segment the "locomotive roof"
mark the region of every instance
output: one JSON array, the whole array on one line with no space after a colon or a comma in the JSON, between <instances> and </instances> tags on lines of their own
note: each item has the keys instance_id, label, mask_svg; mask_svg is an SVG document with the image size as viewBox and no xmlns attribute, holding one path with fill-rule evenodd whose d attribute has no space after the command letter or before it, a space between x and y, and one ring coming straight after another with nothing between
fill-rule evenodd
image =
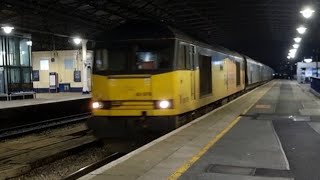
<instances>
[{"instance_id":1,"label":"locomotive roof","mask_svg":"<svg viewBox=\"0 0 320 180\"><path fill-rule=\"evenodd\" d=\"M121 25L117 27L109 32L107 37L107 41L123 41L132 40L155 39L179 39L187 41L194 44L200 45L207 48L212 49L225 54L236 56L242 56L240 54L218 45L210 45L204 42L182 32L177 29L168 26L160 23L147 22L143 22L139 21L140 22L131 21L133 22L128 22Z\"/></svg>"},{"instance_id":2,"label":"locomotive roof","mask_svg":"<svg viewBox=\"0 0 320 180\"><path fill-rule=\"evenodd\" d=\"M140 40L153 39L151 40L162 39L179 39L184 40L196 45L200 45L206 48L214 50L224 54L236 56L241 58L244 56L251 61L254 61L259 64L264 65L264 64L251 58L247 56L234 51L232 51L226 48L216 44L208 44L204 42L182 32L177 29L168 26L164 24L151 22L147 21L129 21L111 30L106 37L104 33L101 37L108 42L117 41Z\"/></svg>"}]
</instances>

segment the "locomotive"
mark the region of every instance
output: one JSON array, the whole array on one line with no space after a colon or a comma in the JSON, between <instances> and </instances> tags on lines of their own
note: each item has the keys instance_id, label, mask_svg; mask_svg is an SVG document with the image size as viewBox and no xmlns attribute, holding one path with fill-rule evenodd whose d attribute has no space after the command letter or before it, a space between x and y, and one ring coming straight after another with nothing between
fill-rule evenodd
<instances>
[{"instance_id":1,"label":"locomotive","mask_svg":"<svg viewBox=\"0 0 320 180\"><path fill-rule=\"evenodd\" d=\"M95 45L92 84L92 116L87 123L88 127L92 129L95 135L100 138L110 137L127 136L141 129L146 129L152 131L170 131L210 111L217 106L242 94L247 90L258 86L272 79L273 70L267 66L246 56L217 45L211 45L197 40L175 29L162 24L145 22L141 23L129 23L123 24L109 32L107 37L103 35Z\"/></svg>"}]
</instances>

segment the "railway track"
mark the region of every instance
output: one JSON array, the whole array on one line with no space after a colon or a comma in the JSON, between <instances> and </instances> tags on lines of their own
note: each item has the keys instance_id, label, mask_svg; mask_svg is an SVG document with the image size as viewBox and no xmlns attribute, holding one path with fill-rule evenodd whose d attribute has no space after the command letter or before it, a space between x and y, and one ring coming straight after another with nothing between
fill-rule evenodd
<instances>
[{"instance_id":1,"label":"railway track","mask_svg":"<svg viewBox=\"0 0 320 180\"><path fill-rule=\"evenodd\" d=\"M97 162L95 162L82 168L81 168L73 173L70 174L64 177L63 180L74 180L79 178L101 167L125 155L125 153L116 152L112 154Z\"/></svg>"},{"instance_id":2,"label":"railway track","mask_svg":"<svg viewBox=\"0 0 320 180\"><path fill-rule=\"evenodd\" d=\"M67 129L60 128L55 128L52 133L47 134L37 133L37 135L32 134L25 137L31 136L31 138L27 138L21 137L0 142L0 172L2 177L9 178L15 177L19 179L35 179L39 175L42 177L38 179L67 179L65 180L76 179L110 162L155 139L161 135L149 135L144 132L140 136L132 138L135 141L125 141L118 139L110 139L103 142L97 141L87 128L84 123L75 123L73 128ZM31 132L74 122L79 122L91 116L89 114L79 114L81 115L70 116L63 118L54 119L38 123L30 124L23 126L7 129L8 131L0 130L0 137L11 137L24 134ZM47 176L43 178L43 170L40 168L48 166L50 170L56 170L58 165L62 169L73 165L79 165L71 170L62 173L58 173L58 177ZM96 157L93 161L82 163L81 161L77 162L73 160L65 160L72 156L76 156L75 160L83 158L82 156L89 156L92 154L90 149L94 148L100 152L100 156ZM64 163L54 166L53 164L60 160ZM81 155L81 152L89 150L86 155ZM19 141L15 143L15 139L23 139ZM10 133L4 134L4 132L9 132L13 132L11 136ZM70 163L65 165L65 161ZM107 143L107 151L105 150ZM104 143L103 147L100 146ZM14 131L20 131L17 133ZM88 159L92 158L84 158Z\"/></svg>"},{"instance_id":3,"label":"railway track","mask_svg":"<svg viewBox=\"0 0 320 180\"><path fill-rule=\"evenodd\" d=\"M82 113L80 114L72 115L59 118L56 118L43 121L24 125L18 126L13 127L4 129L0 129L0 140L11 138L24 135L28 133L30 133L51 128L73 123L84 121L90 117L92 113Z\"/></svg>"},{"instance_id":4,"label":"railway track","mask_svg":"<svg viewBox=\"0 0 320 180\"><path fill-rule=\"evenodd\" d=\"M84 123L79 123L61 127L55 129L39 133L31 134L15 138L6 139L5 141L0 141L0 179L12 178L21 180L22 179L76 179L108 163L145 144L158 137L160 135L151 135L141 136L130 139L111 139L103 141L98 141L87 128Z\"/></svg>"}]
</instances>

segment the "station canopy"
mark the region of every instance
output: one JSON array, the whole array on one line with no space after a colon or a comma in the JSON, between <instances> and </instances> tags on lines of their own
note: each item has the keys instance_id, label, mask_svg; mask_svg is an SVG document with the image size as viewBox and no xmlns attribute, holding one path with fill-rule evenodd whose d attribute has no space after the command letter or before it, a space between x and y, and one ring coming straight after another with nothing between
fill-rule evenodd
<instances>
[{"instance_id":1,"label":"station canopy","mask_svg":"<svg viewBox=\"0 0 320 180\"><path fill-rule=\"evenodd\" d=\"M300 48L318 47L320 43L319 20L307 21L299 13L304 6L311 5L318 14L320 1L264 0L259 1L255 0L198 0L194 1L188 0L95 0L2 0L0 3L0 24L12 24L17 30L32 34L33 44L32 50L68 49L73 47L68 38L76 35L80 35L89 39L93 39L97 34L111 29L129 20L150 20L164 23L179 29L195 37L211 43L218 44L235 51L245 54L266 64L274 66L281 60L285 58L289 48L293 42L293 38L297 35L296 28L302 24L308 24L308 29L303 38L304 46ZM319 18L315 15L314 19Z\"/></svg>"}]
</instances>

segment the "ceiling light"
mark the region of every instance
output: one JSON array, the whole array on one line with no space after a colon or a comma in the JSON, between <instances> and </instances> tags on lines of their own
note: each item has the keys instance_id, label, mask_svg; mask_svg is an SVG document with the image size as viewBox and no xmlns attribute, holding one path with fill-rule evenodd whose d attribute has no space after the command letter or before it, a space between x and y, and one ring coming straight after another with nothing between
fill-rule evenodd
<instances>
[{"instance_id":1,"label":"ceiling light","mask_svg":"<svg viewBox=\"0 0 320 180\"><path fill-rule=\"evenodd\" d=\"M292 49L290 50L288 55L292 58L294 58L296 54L297 50L298 49Z\"/></svg>"},{"instance_id":2,"label":"ceiling light","mask_svg":"<svg viewBox=\"0 0 320 180\"><path fill-rule=\"evenodd\" d=\"M304 59L304 62L308 63L312 62L312 59L310 58L306 59Z\"/></svg>"},{"instance_id":3,"label":"ceiling light","mask_svg":"<svg viewBox=\"0 0 320 180\"><path fill-rule=\"evenodd\" d=\"M82 39L78 37L74 37L76 38L73 38L73 42L77 45L79 45L81 43Z\"/></svg>"},{"instance_id":4,"label":"ceiling light","mask_svg":"<svg viewBox=\"0 0 320 180\"><path fill-rule=\"evenodd\" d=\"M2 27L1 27L6 34L10 34L14 28L15 27L8 26L4 26Z\"/></svg>"},{"instance_id":5,"label":"ceiling light","mask_svg":"<svg viewBox=\"0 0 320 180\"><path fill-rule=\"evenodd\" d=\"M297 49L290 49L289 52L292 53L296 53Z\"/></svg>"},{"instance_id":6,"label":"ceiling light","mask_svg":"<svg viewBox=\"0 0 320 180\"><path fill-rule=\"evenodd\" d=\"M32 46L32 41L28 40L30 41L28 41L25 43L29 46Z\"/></svg>"},{"instance_id":7,"label":"ceiling light","mask_svg":"<svg viewBox=\"0 0 320 180\"><path fill-rule=\"evenodd\" d=\"M288 55L292 58L296 57L295 56L295 53L291 53Z\"/></svg>"},{"instance_id":8,"label":"ceiling light","mask_svg":"<svg viewBox=\"0 0 320 180\"><path fill-rule=\"evenodd\" d=\"M300 26L300 27L295 30L297 30L299 34L304 34L306 31L308 29L303 26Z\"/></svg>"},{"instance_id":9,"label":"ceiling light","mask_svg":"<svg viewBox=\"0 0 320 180\"><path fill-rule=\"evenodd\" d=\"M299 46L299 44L294 44L293 46L296 50Z\"/></svg>"},{"instance_id":10,"label":"ceiling light","mask_svg":"<svg viewBox=\"0 0 320 180\"><path fill-rule=\"evenodd\" d=\"M315 11L313 9L309 8L305 8L304 10L300 11L300 12L303 16L304 17L307 19L311 17Z\"/></svg>"},{"instance_id":11,"label":"ceiling light","mask_svg":"<svg viewBox=\"0 0 320 180\"><path fill-rule=\"evenodd\" d=\"M294 37L294 41L297 43L300 43L302 39L303 38L297 37L295 39Z\"/></svg>"}]
</instances>

